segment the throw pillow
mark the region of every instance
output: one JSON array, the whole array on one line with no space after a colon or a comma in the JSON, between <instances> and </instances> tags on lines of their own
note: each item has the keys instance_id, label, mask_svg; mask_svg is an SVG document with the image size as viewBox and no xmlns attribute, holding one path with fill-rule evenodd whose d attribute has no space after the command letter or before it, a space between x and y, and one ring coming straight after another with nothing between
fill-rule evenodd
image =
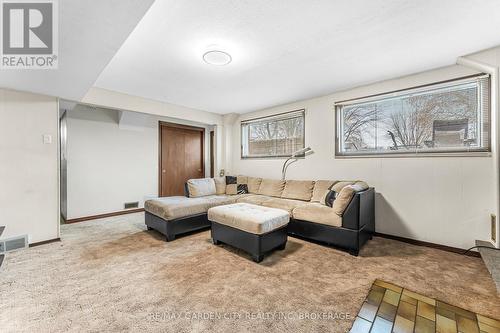
<instances>
[{"instance_id":1,"label":"throw pillow","mask_svg":"<svg viewBox=\"0 0 500 333\"><path fill-rule=\"evenodd\" d=\"M344 212L354 196L356 192L353 186L345 186L339 193L339 194L334 202L332 206L332 208L337 215L342 216Z\"/></svg>"},{"instance_id":2,"label":"throw pillow","mask_svg":"<svg viewBox=\"0 0 500 333\"><path fill-rule=\"evenodd\" d=\"M337 192L332 189L329 190L325 192L321 202L324 206L325 205L329 207L332 207L334 202L338 195L338 192Z\"/></svg>"},{"instance_id":3,"label":"throw pillow","mask_svg":"<svg viewBox=\"0 0 500 333\"><path fill-rule=\"evenodd\" d=\"M365 182L361 181L342 181L340 182L336 182L332 185L325 191L320 200L321 204L334 208L338 215L344 214L343 213L349 204L353 196L358 192L364 191L370 187Z\"/></svg>"},{"instance_id":4,"label":"throw pillow","mask_svg":"<svg viewBox=\"0 0 500 333\"><path fill-rule=\"evenodd\" d=\"M233 195L240 194L244 194L248 193L248 186L246 182L247 181L246 177L245 177L226 176L226 194Z\"/></svg>"},{"instance_id":5,"label":"throw pillow","mask_svg":"<svg viewBox=\"0 0 500 333\"><path fill-rule=\"evenodd\" d=\"M216 186L213 178L202 178L200 179L189 179L187 182L188 187L189 197L193 198L196 197L201 197L216 194Z\"/></svg>"}]
</instances>

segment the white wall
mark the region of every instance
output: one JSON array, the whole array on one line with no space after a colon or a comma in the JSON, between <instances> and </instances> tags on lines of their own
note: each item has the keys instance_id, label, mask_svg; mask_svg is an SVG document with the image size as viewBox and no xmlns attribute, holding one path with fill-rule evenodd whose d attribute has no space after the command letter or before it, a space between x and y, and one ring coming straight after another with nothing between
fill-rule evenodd
<instances>
[{"instance_id":1,"label":"white wall","mask_svg":"<svg viewBox=\"0 0 500 333\"><path fill-rule=\"evenodd\" d=\"M218 170L226 168L225 164L228 160L223 157L224 138L227 130L223 124L221 115L212 112L204 111L145 98L108 90L101 88L93 87L88 91L86 95L81 101L82 103L89 104L112 109L132 111L163 117L167 117L173 122L181 122L188 121L206 125L215 126L216 155L215 164L215 169Z\"/></svg>"},{"instance_id":2,"label":"white wall","mask_svg":"<svg viewBox=\"0 0 500 333\"><path fill-rule=\"evenodd\" d=\"M479 52L457 59L457 63L465 65L469 67L478 69L491 75L491 79L490 86L492 91L491 100L491 106L492 110L490 114L490 121L492 125L492 130L490 138L492 149L492 162L494 170L496 171L490 180L495 190L495 205L496 209L495 214L497 216L496 223L496 241L492 238L490 241L498 248L500 248L500 222L498 218L500 214L500 127L500 111L499 104L500 88L499 84L500 76L499 70L500 66L500 47L496 47L491 49Z\"/></svg>"},{"instance_id":3,"label":"white wall","mask_svg":"<svg viewBox=\"0 0 500 333\"><path fill-rule=\"evenodd\" d=\"M489 240L490 213L495 211L495 187L492 181L495 172L491 157L374 158L336 159L334 155L335 145L334 110L333 102L440 81L475 73L473 70L459 66L452 66L411 76L378 83L318 98L302 101L243 115L234 123L232 132L233 142L231 173L273 178L279 178L283 160L241 160L240 155L240 121L258 116L306 108L306 146L310 146L316 153L292 165L287 174L287 179L363 179L376 188L376 231L389 234L456 247L465 248L473 246L476 239Z\"/></svg>"},{"instance_id":4,"label":"white wall","mask_svg":"<svg viewBox=\"0 0 500 333\"><path fill-rule=\"evenodd\" d=\"M174 118L183 121L193 121L198 123L211 124L220 124L222 119L220 115L215 113L204 111L167 103L121 93L100 88L92 87L80 102L87 104L91 104L112 109L134 111L165 117Z\"/></svg>"},{"instance_id":5,"label":"white wall","mask_svg":"<svg viewBox=\"0 0 500 333\"><path fill-rule=\"evenodd\" d=\"M90 108L86 106L79 105L67 113L68 138L67 145L68 166L67 179L68 203L67 218L70 219L124 210L124 202L139 202L139 206L143 207L144 199L148 196L158 196L158 124L159 120L197 126L206 128L205 147L205 158L206 174L210 176L209 143L209 130L214 127L194 122L141 114L128 114L125 125L123 119L119 126L120 111L98 108Z\"/></svg>"},{"instance_id":6,"label":"white wall","mask_svg":"<svg viewBox=\"0 0 500 333\"><path fill-rule=\"evenodd\" d=\"M0 89L0 225L7 226L2 238L28 234L30 243L59 238L58 179L58 106L56 98L22 92ZM52 136L52 144L43 144L43 136L47 134Z\"/></svg>"}]
</instances>

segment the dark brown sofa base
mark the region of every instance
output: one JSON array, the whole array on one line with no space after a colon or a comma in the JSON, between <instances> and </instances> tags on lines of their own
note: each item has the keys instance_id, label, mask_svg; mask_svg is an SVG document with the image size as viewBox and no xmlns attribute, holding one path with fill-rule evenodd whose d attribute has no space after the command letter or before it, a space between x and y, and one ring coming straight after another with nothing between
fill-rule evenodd
<instances>
[{"instance_id":1,"label":"dark brown sofa base","mask_svg":"<svg viewBox=\"0 0 500 333\"><path fill-rule=\"evenodd\" d=\"M214 244L217 245L221 242L242 250L250 254L253 260L258 263L262 261L265 254L275 249L285 250L287 239L287 227L285 226L264 234L254 234L215 222L212 222L211 232L211 236Z\"/></svg>"},{"instance_id":2,"label":"dark brown sofa base","mask_svg":"<svg viewBox=\"0 0 500 333\"><path fill-rule=\"evenodd\" d=\"M206 213L167 221L157 216L146 211L145 214L145 223L149 231L153 229L157 231L166 236L166 242L174 240L179 235L195 231L201 230L205 230L210 228L210 223L208 220Z\"/></svg>"},{"instance_id":3,"label":"dark brown sofa base","mask_svg":"<svg viewBox=\"0 0 500 333\"><path fill-rule=\"evenodd\" d=\"M288 233L291 237L295 236L298 238L316 241L330 246L337 247L347 250L351 255L355 256L359 255L359 251L366 241L372 238L372 234L363 230L353 230L340 227L335 227L311 222L291 219L288 228Z\"/></svg>"}]
</instances>

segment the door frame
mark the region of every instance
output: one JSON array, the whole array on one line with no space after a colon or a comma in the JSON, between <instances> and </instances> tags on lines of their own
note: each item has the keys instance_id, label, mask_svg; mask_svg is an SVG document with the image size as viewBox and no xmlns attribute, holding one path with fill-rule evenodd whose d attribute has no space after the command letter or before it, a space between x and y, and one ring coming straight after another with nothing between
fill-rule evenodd
<instances>
[{"instance_id":1,"label":"door frame","mask_svg":"<svg viewBox=\"0 0 500 333\"><path fill-rule=\"evenodd\" d=\"M210 177L213 178L215 177L215 132L216 131L212 130L210 132L210 139L209 146L210 152L209 150L210 156Z\"/></svg>"},{"instance_id":2,"label":"door frame","mask_svg":"<svg viewBox=\"0 0 500 333\"><path fill-rule=\"evenodd\" d=\"M204 177L205 175L205 128L168 122L163 121L159 121L158 130L159 134L158 139L159 137L158 146L158 196L160 197L162 194L162 142L163 144L162 137L162 128L165 127L184 129L201 132L202 137L201 144L202 166L202 173Z\"/></svg>"}]
</instances>

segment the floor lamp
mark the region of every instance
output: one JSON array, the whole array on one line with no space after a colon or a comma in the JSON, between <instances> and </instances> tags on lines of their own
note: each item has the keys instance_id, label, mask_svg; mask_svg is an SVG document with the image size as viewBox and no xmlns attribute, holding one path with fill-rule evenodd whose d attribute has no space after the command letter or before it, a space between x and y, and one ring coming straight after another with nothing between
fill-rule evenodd
<instances>
[{"instance_id":1,"label":"floor lamp","mask_svg":"<svg viewBox=\"0 0 500 333\"><path fill-rule=\"evenodd\" d=\"M311 154L315 152L309 147L296 151L284 162L282 169L282 180L285 180L286 176L286 173L288 166L295 162L297 162L299 158L298 157L303 155L304 156L310 155Z\"/></svg>"}]
</instances>

